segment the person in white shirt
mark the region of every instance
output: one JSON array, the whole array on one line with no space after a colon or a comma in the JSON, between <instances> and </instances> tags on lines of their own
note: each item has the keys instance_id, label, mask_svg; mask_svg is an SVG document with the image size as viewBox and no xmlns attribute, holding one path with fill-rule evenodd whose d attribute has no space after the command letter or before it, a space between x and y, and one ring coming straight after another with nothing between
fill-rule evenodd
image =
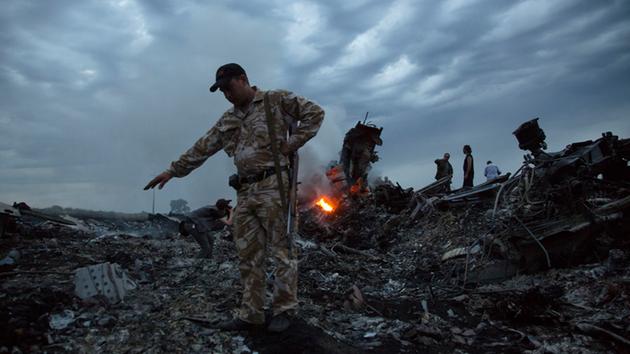
<instances>
[{"instance_id":1,"label":"person in white shirt","mask_svg":"<svg viewBox=\"0 0 630 354\"><path fill-rule=\"evenodd\" d=\"M497 178L500 174L501 176L501 172L499 169L496 165L492 164L492 161L487 161L487 165L485 169L484 175L485 175L488 181Z\"/></svg>"}]
</instances>

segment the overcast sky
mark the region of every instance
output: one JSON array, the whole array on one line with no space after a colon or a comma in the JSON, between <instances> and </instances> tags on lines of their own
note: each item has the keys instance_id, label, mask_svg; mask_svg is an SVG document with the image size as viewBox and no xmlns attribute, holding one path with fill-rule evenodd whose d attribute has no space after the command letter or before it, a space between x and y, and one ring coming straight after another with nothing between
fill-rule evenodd
<instances>
[{"instance_id":1,"label":"overcast sky","mask_svg":"<svg viewBox=\"0 0 630 354\"><path fill-rule=\"evenodd\" d=\"M471 144L476 164L475 183L482 183L485 160L494 160L504 172L518 169L523 156L512 133L522 122L538 116L551 151L558 151L571 142L598 138L604 130L630 138L630 1L527 0L373 1L362 0L328 1L68 1L2 0L0 6L0 202L24 201L37 208L55 205L103 210L131 211L150 210L152 195L141 188L212 126L229 105L221 95L207 91L217 67L230 61L242 64L252 83L263 89L284 88L314 100L324 107L327 115L318 135L302 149L304 172L318 171L329 161L337 158L345 132L369 111L369 121L383 127L383 143L372 175L386 175L403 186L418 188L434 180L434 159L449 151L455 172L455 186L462 185L462 145ZM174 179L156 195L158 211L169 211L169 200L185 198L193 209L233 194L227 185L227 177L235 171L231 160L221 151L185 179Z\"/></svg>"}]
</instances>

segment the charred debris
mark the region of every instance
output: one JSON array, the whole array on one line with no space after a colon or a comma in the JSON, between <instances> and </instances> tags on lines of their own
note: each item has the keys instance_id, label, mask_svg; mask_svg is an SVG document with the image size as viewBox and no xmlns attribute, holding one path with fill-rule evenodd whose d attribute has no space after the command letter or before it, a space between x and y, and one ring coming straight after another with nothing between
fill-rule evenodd
<instances>
[{"instance_id":1,"label":"charred debris","mask_svg":"<svg viewBox=\"0 0 630 354\"><path fill-rule=\"evenodd\" d=\"M196 243L177 234L176 220L169 215L99 213L59 208L32 210L25 204L3 205L0 214L0 304L0 352L140 352L337 353L444 352L479 353L498 352L563 353L627 352L630 345L630 171L630 139L621 139L608 131L598 139L568 144L561 152L546 152L545 133L533 118L513 132L524 154L522 166L517 171L468 189L445 192L446 178L415 191L381 177L368 187L367 180L370 164L379 160L374 147L381 145L381 128L360 122L346 134L339 162L331 162L326 173L326 189L303 180L299 218L300 277L299 284L301 307L298 320L285 334L229 333L207 328L208 323L227 317L239 300L238 267L229 228L218 233L214 260L195 259Z\"/></svg>"}]
</instances>

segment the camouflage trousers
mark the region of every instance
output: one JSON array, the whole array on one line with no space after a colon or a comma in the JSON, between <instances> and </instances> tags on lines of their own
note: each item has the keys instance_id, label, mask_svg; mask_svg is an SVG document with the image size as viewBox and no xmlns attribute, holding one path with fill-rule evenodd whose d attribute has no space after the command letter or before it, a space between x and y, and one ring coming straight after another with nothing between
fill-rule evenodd
<instances>
[{"instance_id":1,"label":"camouflage trousers","mask_svg":"<svg viewBox=\"0 0 630 354\"><path fill-rule=\"evenodd\" d=\"M274 316L285 311L295 311L298 305L297 294L297 255L294 247L290 247L286 235L286 216L282 208L276 181L277 176L273 175L259 182L243 186L238 195L238 200L234 218L234 238L240 262L239 267L243 293L239 314L239 318L249 323L262 324L265 320L264 314L266 277L265 266L268 255L272 258L276 265L274 276L272 308ZM284 185L288 186L288 177L283 173Z\"/></svg>"}]
</instances>

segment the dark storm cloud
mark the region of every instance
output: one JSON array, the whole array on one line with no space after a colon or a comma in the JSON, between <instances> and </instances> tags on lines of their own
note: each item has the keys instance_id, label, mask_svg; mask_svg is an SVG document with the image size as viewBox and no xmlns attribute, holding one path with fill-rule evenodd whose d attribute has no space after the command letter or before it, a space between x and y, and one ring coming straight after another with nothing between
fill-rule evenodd
<instances>
[{"instance_id":1,"label":"dark storm cloud","mask_svg":"<svg viewBox=\"0 0 630 354\"><path fill-rule=\"evenodd\" d=\"M594 138L607 129L623 136L630 136L628 95L630 84L629 4L625 1L452 1L434 2L398 1L250 1L246 2L162 1L127 1L42 2L4 1L0 8L0 171L0 201L26 200L37 206L56 205L135 211L149 208L151 195L139 189L195 141L229 106L221 96L207 91L217 66L234 60L244 65L253 83L265 88L284 87L316 100L328 110L321 133L303 150L304 171L309 174L337 156L343 134L370 110L370 121L384 127L380 161L374 167L373 174L384 174L404 185L418 187L431 181L434 171L433 160L449 150L457 173L463 144L472 144L478 171L489 158L507 171L518 168L521 154L511 133L521 122L540 115L551 149L559 149L571 141ZM169 199L185 198L195 207L231 193L224 182L234 168L222 151L186 179L174 181L157 194L160 209L167 209Z\"/></svg>"},{"instance_id":2,"label":"dark storm cloud","mask_svg":"<svg viewBox=\"0 0 630 354\"><path fill-rule=\"evenodd\" d=\"M328 57L313 74L313 89L330 100L344 103L355 119L370 110L378 123L385 126L385 141L408 140L411 144L386 144L382 149L383 158L376 168L388 174L405 171L394 177L416 186L431 179L432 159L449 150L458 160L463 143L474 145L476 153L498 161L511 169L518 167L520 153L515 147L512 131L523 121L541 115L543 127L557 131L588 132L593 135L580 134L581 138L596 138L600 130L617 129L622 134L628 134L628 125L624 124L619 112L627 112L627 105L622 97L628 90L628 61L629 45L626 40L630 27L623 14L628 12L628 5L622 1L602 3L566 1L562 2L525 1L516 3L487 2L444 2L440 4L419 5L413 2L395 2L372 27L352 34L338 57ZM330 86L322 87L320 81L330 81ZM555 143L558 149L569 141ZM553 130L547 134L553 140Z\"/></svg>"}]
</instances>

